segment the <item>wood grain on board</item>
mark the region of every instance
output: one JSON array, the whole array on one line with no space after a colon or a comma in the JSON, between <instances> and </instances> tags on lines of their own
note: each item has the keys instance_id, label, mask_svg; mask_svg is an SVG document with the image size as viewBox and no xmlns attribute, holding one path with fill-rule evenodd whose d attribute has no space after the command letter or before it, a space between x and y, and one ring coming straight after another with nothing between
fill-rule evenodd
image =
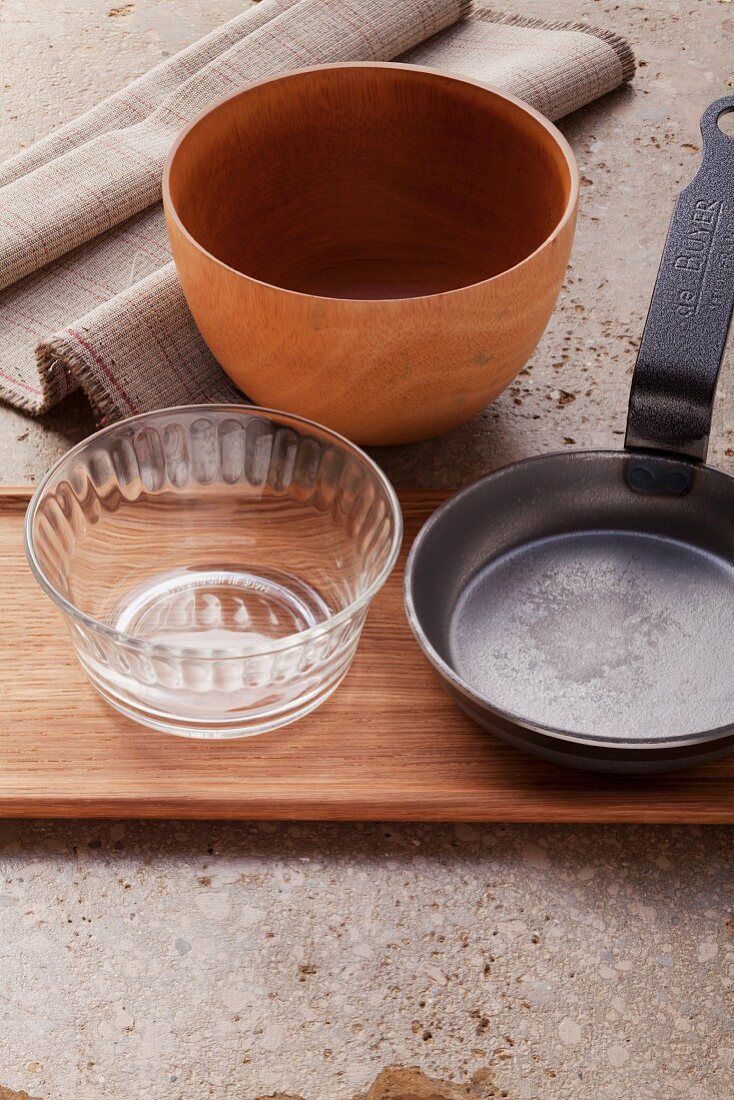
<instances>
[{"instance_id":1,"label":"wood grain on board","mask_svg":"<svg viewBox=\"0 0 734 1100\"><path fill-rule=\"evenodd\" d=\"M574 822L734 822L734 756L689 771L650 779L604 778L560 768L522 754L492 738L459 712L439 687L410 633L402 609L402 562L374 603L355 662L344 684L319 711L291 727L251 739L217 742L183 740L140 727L118 715L98 697L79 669L60 614L38 587L26 565L22 542L23 516L30 489L0 489L0 816L418 820ZM401 494L406 524L405 553L417 529L445 494L423 492Z\"/></svg>"}]
</instances>

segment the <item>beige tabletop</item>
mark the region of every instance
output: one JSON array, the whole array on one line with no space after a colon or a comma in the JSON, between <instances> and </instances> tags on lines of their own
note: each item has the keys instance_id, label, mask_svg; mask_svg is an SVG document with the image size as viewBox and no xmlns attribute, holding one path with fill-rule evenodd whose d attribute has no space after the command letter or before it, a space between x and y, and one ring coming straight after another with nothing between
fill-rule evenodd
<instances>
[{"instance_id":1,"label":"beige tabletop","mask_svg":"<svg viewBox=\"0 0 734 1100\"><path fill-rule=\"evenodd\" d=\"M476 1100L586 1100L590 1098L731 1100L734 1069L734 830L724 828L388 826L0 822L0 970L4 1003L0 1058L0 1095L83 1100L146 1096L162 1100L251 1099L279 1091L313 1100L349 1100L388 1065L418 1065L436 1077L464 1083L477 1073ZM712 0L507 0L512 11L546 18L585 19L628 36L641 62L634 84L563 123L579 160L583 186L577 243L559 307L530 365L501 399L472 423L444 438L377 454L400 487L458 486L508 460L555 448L621 445L630 373L675 194L697 169L698 117L706 103L733 88L734 4ZM6 0L0 11L2 75L0 158L41 136L242 8L243 0L44 0ZM36 480L56 456L94 426L84 403L76 397L39 422L0 407L0 481L15 484ZM734 473L734 375L731 352L720 386L711 461Z\"/></svg>"}]
</instances>

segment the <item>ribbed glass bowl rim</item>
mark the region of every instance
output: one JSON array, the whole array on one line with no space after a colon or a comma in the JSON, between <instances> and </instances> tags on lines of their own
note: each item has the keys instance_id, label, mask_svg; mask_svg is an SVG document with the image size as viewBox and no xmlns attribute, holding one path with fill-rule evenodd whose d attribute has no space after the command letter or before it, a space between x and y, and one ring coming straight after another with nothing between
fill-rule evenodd
<instances>
[{"instance_id":1,"label":"ribbed glass bowl rim","mask_svg":"<svg viewBox=\"0 0 734 1100\"><path fill-rule=\"evenodd\" d=\"M79 442L56 461L40 481L28 505L24 525L24 547L29 566L39 584L58 607L73 619L119 645L149 655L205 660L254 659L304 645L344 623L369 604L388 578L396 563L402 543L403 531L402 511L394 487L377 463L359 447L342 435L312 420L279 410L248 404L211 403L183 405L141 413L106 426ZM329 440L354 456L372 472L383 487L391 508L394 524L392 541L384 564L377 577L360 596L327 620L304 630L274 641L264 648L256 651L224 647L205 652L195 647L170 646L160 643L150 643L106 625L80 609L62 594L48 578L36 554L32 534L34 518L50 484L60 469L91 444L127 425L134 426L147 420L181 413L192 414L230 413L236 417L242 414L273 418L323 433Z\"/></svg>"}]
</instances>

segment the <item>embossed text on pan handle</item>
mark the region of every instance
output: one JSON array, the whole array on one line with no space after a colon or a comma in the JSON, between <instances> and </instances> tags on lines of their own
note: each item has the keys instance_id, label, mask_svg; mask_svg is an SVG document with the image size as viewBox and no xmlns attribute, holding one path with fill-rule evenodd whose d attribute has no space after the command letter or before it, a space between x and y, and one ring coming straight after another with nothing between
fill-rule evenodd
<instances>
[{"instance_id":1,"label":"embossed text on pan handle","mask_svg":"<svg viewBox=\"0 0 734 1100\"><path fill-rule=\"evenodd\" d=\"M734 307L734 140L717 125L723 115L734 111L734 95L713 102L702 115L703 158L698 173L677 198L640 346L631 389L625 445L630 449L645 449L705 461L716 385Z\"/></svg>"}]
</instances>

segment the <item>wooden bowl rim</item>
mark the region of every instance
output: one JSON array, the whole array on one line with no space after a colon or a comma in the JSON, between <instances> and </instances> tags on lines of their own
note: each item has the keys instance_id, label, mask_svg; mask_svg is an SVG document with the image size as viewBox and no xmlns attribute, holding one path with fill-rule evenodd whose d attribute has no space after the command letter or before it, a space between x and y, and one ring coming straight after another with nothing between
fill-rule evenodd
<instances>
[{"instance_id":1,"label":"wooden bowl rim","mask_svg":"<svg viewBox=\"0 0 734 1100\"><path fill-rule=\"evenodd\" d=\"M532 261L560 236L575 213L580 187L580 175L576 159L570 144L555 124L526 102L488 83L430 67L394 62L361 62L357 61L305 66L249 83L244 87L226 95L202 111L180 131L169 151L164 165L162 181L162 198L166 215L194 248L220 268L269 290L303 299L325 302L349 302L354 306L379 304L427 301L461 293L496 282L519 270ZM192 131L210 115L227 103L261 86L311 73L350 69L383 69L416 72L477 87L510 104L536 121L547 133L562 153L569 175L570 189L565 209L553 230L536 249L514 265L484 280L424 295L410 295L398 298L344 298L333 295L320 295L302 292L263 281L226 263L207 250L189 231L179 216L171 195L170 180L176 155Z\"/></svg>"}]
</instances>

